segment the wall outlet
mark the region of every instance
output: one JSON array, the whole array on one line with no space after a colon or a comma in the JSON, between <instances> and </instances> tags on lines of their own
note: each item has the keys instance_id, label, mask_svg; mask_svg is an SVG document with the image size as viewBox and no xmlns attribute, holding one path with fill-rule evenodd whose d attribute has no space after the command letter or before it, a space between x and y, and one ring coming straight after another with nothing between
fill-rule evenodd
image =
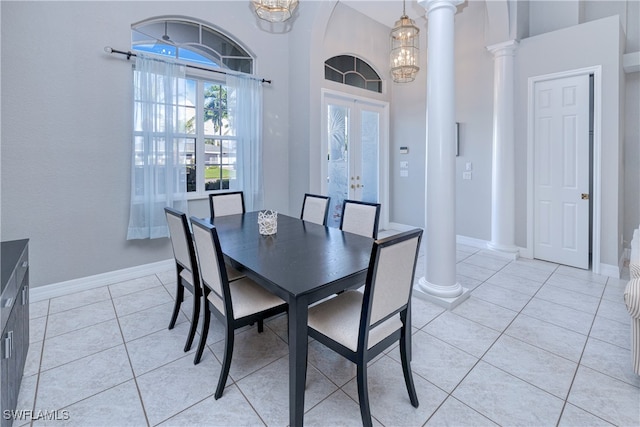
<instances>
[{"instance_id":1,"label":"wall outlet","mask_svg":"<svg viewBox=\"0 0 640 427\"><path fill-rule=\"evenodd\" d=\"M472 178L472 172L463 172L463 180L471 180Z\"/></svg>"}]
</instances>

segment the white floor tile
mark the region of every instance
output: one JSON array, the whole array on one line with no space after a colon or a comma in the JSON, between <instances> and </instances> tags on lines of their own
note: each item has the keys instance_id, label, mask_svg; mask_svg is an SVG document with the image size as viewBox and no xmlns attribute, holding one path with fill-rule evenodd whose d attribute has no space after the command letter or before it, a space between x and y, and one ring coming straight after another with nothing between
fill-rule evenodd
<instances>
[{"instance_id":1,"label":"white floor tile","mask_svg":"<svg viewBox=\"0 0 640 427\"><path fill-rule=\"evenodd\" d=\"M550 393L561 399L565 399L567 395L577 368L577 363L568 360L547 351L505 335L499 338L483 358L484 361L524 381Z\"/></svg>"},{"instance_id":2,"label":"white floor tile","mask_svg":"<svg viewBox=\"0 0 640 427\"><path fill-rule=\"evenodd\" d=\"M499 336L499 332L481 325L449 311L447 311L423 328L424 331L455 347L480 358Z\"/></svg>"},{"instance_id":3,"label":"white floor tile","mask_svg":"<svg viewBox=\"0 0 640 427\"><path fill-rule=\"evenodd\" d=\"M450 312L415 295L412 302L412 369L420 404L417 409L410 405L396 345L368 364L370 400L374 426L493 426L497 425L576 426L637 425L640 420L640 377L631 372L629 316L621 296L627 282L543 261L524 259L509 261L476 247L457 245L457 280L472 296ZM38 420L32 425L206 426L284 426L288 424L288 375L287 318L283 314L265 322L265 332L258 335L256 325L238 330L228 384L220 400L212 398L219 375L224 336L220 323L213 318L201 364L193 365L194 352L199 340L200 324L191 350L186 354L183 349L192 314L192 296L187 291L176 326L168 331L175 291L175 270L169 269L146 277L30 304L30 346L19 398L19 410L68 411L69 419L46 422ZM361 425L353 363L310 339L305 404L305 425ZM425 261L423 249L416 270L416 281L424 275ZM17 420L13 426L30 425L28 420Z\"/></svg>"},{"instance_id":4,"label":"white floor tile","mask_svg":"<svg viewBox=\"0 0 640 427\"><path fill-rule=\"evenodd\" d=\"M497 424L513 426L518 425L549 426L555 425L559 419L563 407L564 401L530 384L484 362L480 362L465 378L461 385L454 392L452 396L479 412Z\"/></svg>"},{"instance_id":5,"label":"white floor tile","mask_svg":"<svg viewBox=\"0 0 640 427\"><path fill-rule=\"evenodd\" d=\"M426 427L474 426L475 427L497 427L498 425L470 407L462 403L458 400L450 396L432 417L428 421L425 426Z\"/></svg>"},{"instance_id":6,"label":"white floor tile","mask_svg":"<svg viewBox=\"0 0 640 427\"><path fill-rule=\"evenodd\" d=\"M567 401L582 409L591 413L613 424L621 426L636 426L640 418L640 404L639 389L625 382L613 378L586 367L581 366L578 370L569 396Z\"/></svg>"}]
</instances>

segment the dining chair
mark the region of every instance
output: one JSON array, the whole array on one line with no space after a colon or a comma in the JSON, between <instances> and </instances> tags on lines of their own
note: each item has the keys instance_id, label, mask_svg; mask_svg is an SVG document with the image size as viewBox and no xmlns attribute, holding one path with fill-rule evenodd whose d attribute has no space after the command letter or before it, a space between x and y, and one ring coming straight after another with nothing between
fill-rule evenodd
<instances>
[{"instance_id":1,"label":"dining chair","mask_svg":"<svg viewBox=\"0 0 640 427\"><path fill-rule=\"evenodd\" d=\"M236 214L240 214L245 212L244 200L242 191L232 191L234 192L212 193L209 195L210 215L212 220L217 217ZM229 282L246 276L228 264L227 263L226 268Z\"/></svg>"},{"instance_id":2,"label":"dining chair","mask_svg":"<svg viewBox=\"0 0 640 427\"><path fill-rule=\"evenodd\" d=\"M376 239L377 237L380 212L380 204L346 199L343 203L342 213L340 225L341 230L369 237Z\"/></svg>"},{"instance_id":3,"label":"dining chair","mask_svg":"<svg viewBox=\"0 0 640 427\"><path fill-rule=\"evenodd\" d=\"M209 194L210 212L211 218L236 214L241 214L245 212L244 198L242 191L231 191L233 192L213 193Z\"/></svg>"},{"instance_id":4,"label":"dining chair","mask_svg":"<svg viewBox=\"0 0 640 427\"><path fill-rule=\"evenodd\" d=\"M300 219L311 222L323 225L326 225L328 209L330 202L330 198L331 197L306 193L304 197Z\"/></svg>"},{"instance_id":5,"label":"dining chair","mask_svg":"<svg viewBox=\"0 0 640 427\"><path fill-rule=\"evenodd\" d=\"M415 229L374 242L368 269L364 292L349 290L309 308L308 321L308 335L338 353L357 365L357 384L360 409L363 425L372 426L367 383L367 363L393 344L398 340L404 378L411 404L417 408L419 404L413 381L410 363L410 306L416 263L422 235L422 229Z\"/></svg>"},{"instance_id":6,"label":"dining chair","mask_svg":"<svg viewBox=\"0 0 640 427\"><path fill-rule=\"evenodd\" d=\"M173 311L168 329L172 329L175 325L180 309L181 305L184 300L184 290L186 289L192 293L193 297L193 304L191 320L191 324L184 349L185 353L190 350L195 334L200 313L201 300L202 294L196 256L192 236L186 214L170 207L165 207L165 213L169 230L172 247L176 264L177 282L175 301Z\"/></svg>"},{"instance_id":7,"label":"dining chair","mask_svg":"<svg viewBox=\"0 0 640 427\"><path fill-rule=\"evenodd\" d=\"M287 312L288 306L284 300L269 292L249 278L242 278L232 282L228 281L225 267L221 268L224 264L223 256L216 228L211 224L195 217L191 217L194 238L204 293L204 316L199 343L194 360L194 365L199 363L205 346L212 312L225 327L225 347L221 370L214 398L218 399L222 396L230 368L234 344L234 330L258 322L258 331L262 332L264 319L283 312Z\"/></svg>"}]
</instances>

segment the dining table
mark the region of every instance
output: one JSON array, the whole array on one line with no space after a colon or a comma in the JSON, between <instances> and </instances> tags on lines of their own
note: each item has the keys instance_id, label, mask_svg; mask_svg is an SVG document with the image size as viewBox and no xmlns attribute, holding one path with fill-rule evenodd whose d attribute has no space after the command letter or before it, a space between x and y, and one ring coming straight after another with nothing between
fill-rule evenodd
<instances>
[{"instance_id":1,"label":"dining table","mask_svg":"<svg viewBox=\"0 0 640 427\"><path fill-rule=\"evenodd\" d=\"M259 211L217 217L209 220L216 227L225 261L271 292L288 302L289 389L289 400L290 426L302 426L304 417L304 401L306 374L308 331L307 323L309 305L340 292L362 286L365 281L374 239L281 214L277 214L277 232L271 235L261 235L259 231L258 218Z\"/></svg>"}]
</instances>

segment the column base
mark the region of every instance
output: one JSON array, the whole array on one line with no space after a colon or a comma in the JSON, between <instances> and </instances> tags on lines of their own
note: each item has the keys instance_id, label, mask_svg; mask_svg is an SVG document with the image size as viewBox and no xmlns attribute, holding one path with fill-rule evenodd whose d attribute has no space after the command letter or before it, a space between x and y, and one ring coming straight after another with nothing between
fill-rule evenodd
<instances>
[{"instance_id":1,"label":"column base","mask_svg":"<svg viewBox=\"0 0 640 427\"><path fill-rule=\"evenodd\" d=\"M512 260L517 260L519 257L519 248L515 246L511 245L505 245L497 243L491 242L487 242L487 248L496 254L502 257Z\"/></svg>"},{"instance_id":2,"label":"column base","mask_svg":"<svg viewBox=\"0 0 640 427\"><path fill-rule=\"evenodd\" d=\"M414 288L415 292L414 293L417 297L435 304L450 310L454 308L467 299L470 295L470 290L462 287L458 282L453 286L446 286L436 285L428 282L425 277L422 277Z\"/></svg>"}]
</instances>

